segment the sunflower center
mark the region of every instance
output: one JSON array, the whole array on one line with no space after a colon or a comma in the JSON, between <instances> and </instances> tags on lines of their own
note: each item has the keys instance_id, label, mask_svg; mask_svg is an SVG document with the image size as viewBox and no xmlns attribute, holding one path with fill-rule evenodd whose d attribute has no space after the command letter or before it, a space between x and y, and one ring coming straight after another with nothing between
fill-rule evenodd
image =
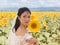
<instances>
[{"instance_id":1,"label":"sunflower center","mask_svg":"<svg viewBox=\"0 0 60 45\"><path fill-rule=\"evenodd\" d=\"M37 27L36 23L32 23L31 26L33 29Z\"/></svg>"}]
</instances>

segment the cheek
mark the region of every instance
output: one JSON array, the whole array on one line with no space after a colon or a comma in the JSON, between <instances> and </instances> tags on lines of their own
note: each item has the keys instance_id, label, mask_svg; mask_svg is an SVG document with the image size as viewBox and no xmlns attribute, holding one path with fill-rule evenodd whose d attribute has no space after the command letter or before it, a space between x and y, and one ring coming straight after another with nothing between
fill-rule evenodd
<instances>
[{"instance_id":1,"label":"cheek","mask_svg":"<svg viewBox=\"0 0 60 45\"><path fill-rule=\"evenodd\" d=\"M21 23L24 23L25 21L24 17L23 19L22 17L20 20Z\"/></svg>"}]
</instances>

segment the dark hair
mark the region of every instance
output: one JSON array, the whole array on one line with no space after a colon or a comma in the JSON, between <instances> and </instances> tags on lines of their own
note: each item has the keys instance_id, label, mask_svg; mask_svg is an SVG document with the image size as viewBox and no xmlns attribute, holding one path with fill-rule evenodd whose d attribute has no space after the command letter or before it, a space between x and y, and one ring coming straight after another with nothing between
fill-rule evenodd
<instances>
[{"instance_id":1,"label":"dark hair","mask_svg":"<svg viewBox=\"0 0 60 45\"><path fill-rule=\"evenodd\" d=\"M17 16L21 16L22 13L26 11L27 11L31 14L30 10L26 7L21 7L23 8L19 8L17 15ZM17 17L14 27L15 28L15 32L16 32L18 27L20 26L20 22L18 18L19 17Z\"/></svg>"}]
</instances>

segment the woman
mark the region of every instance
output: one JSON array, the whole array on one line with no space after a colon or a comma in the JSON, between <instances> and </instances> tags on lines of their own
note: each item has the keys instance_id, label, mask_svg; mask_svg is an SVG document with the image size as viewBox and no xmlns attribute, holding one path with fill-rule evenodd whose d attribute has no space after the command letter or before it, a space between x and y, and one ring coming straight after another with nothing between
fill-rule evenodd
<instances>
[{"instance_id":1,"label":"woman","mask_svg":"<svg viewBox=\"0 0 60 45\"><path fill-rule=\"evenodd\" d=\"M15 19L15 25L13 21L13 26L12 30L11 30L7 41L7 45L37 45L37 39L32 37L32 36L29 32L27 28L28 24L30 20L30 17L31 13L29 9L25 7L23 7L19 9Z\"/></svg>"}]
</instances>

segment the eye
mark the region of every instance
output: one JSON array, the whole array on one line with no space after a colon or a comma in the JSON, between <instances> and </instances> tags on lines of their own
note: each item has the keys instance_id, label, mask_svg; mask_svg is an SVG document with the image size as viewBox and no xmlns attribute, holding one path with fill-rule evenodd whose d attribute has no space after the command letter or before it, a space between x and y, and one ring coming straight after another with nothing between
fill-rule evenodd
<instances>
[{"instance_id":1,"label":"eye","mask_svg":"<svg viewBox=\"0 0 60 45\"><path fill-rule=\"evenodd\" d=\"M26 18L26 16L22 16L25 18Z\"/></svg>"}]
</instances>

